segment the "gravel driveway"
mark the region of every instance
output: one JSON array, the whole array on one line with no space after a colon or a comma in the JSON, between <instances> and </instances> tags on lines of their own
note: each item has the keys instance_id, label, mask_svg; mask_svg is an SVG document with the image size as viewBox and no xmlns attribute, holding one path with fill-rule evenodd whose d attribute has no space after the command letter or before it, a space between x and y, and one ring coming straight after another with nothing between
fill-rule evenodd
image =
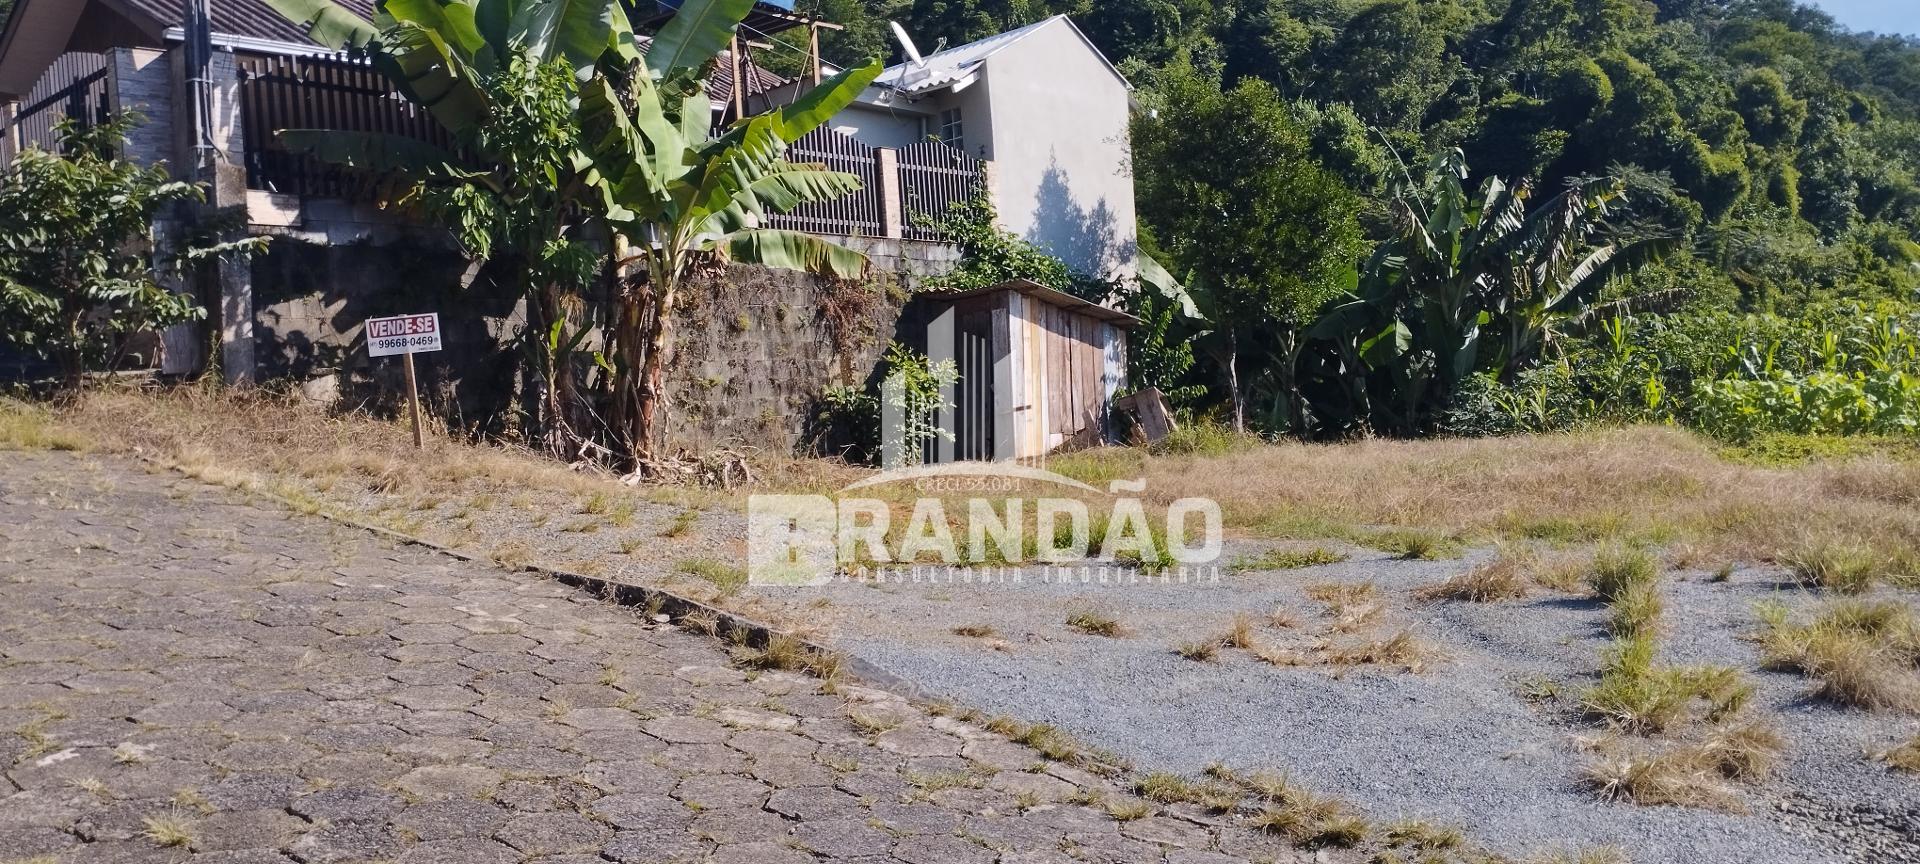
<instances>
[{"instance_id":1,"label":"gravel driveway","mask_svg":"<svg viewBox=\"0 0 1920 864\"><path fill-rule=\"evenodd\" d=\"M1467 825L1471 837L1514 854L1552 844L1617 844L1636 861L1726 864L1920 860L1920 779L1894 773L1865 757L1919 731L1912 719L1835 709L1804 698L1809 685L1797 675L1761 672L1754 646L1741 636L1754 630L1751 602L1776 595L1798 604L1811 599L1776 587L1776 574L1742 570L1728 583L1711 583L1705 573L1674 574L1667 580L1666 657L1674 661L1730 663L1755 675L1758 707L1768 713L1790 742L1777 778L1749 794L1750 815L1600 802L1577 782L1586 743L1601 733L1560 704L1539 704L1528 695L1543 690L1574 694L1590 683L1606 638L1596 601L1543 591L1526 600L1495 604L1414 601L1411 590L1461 571L1486 552L1462 561L1407 562L1357 548L1349 562L1288 571L1224 575L1217 585L904 584L828 586L837 643L870 662L980 710L1050 722L1150 768L1197 774L1216 761L1235 769L1278 768L1359 802L1377 819L1412 815ZM1337 677L1325 668L1281 668L1232 649L1210 664L1180 658L1173 646L1223 632L1238 612L1261 620L1277 605L1311 625L1322 606L1305 596L1306 585L1375 582L1389 606L1380 633L1409 626L1440 655L1419 674L1359 667ZM1091 607L1112 615L1130 630L1122 639L1083 635L1063 625L1070 612ZM1000 642L951 635L954 626L984 622L996 629ZM804 603L814 594L795 591L785 599Z\"/></svg>"}]
</instances>

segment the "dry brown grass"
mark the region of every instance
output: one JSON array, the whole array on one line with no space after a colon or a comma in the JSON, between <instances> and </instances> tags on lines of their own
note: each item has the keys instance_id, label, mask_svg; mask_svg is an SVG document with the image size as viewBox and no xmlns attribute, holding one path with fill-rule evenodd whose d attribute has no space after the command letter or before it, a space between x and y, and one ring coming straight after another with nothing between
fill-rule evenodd
<instances>
[{"instance_id":1,"label":"dry brown grass","mask_svg":"<svg viewBox=\"0 0 1920 864\"><path fill-rule=\"evenodd\" d=\"M1354 632L1378 620L1385 613L1377 587L1371 582L1357 584L1323 583L1307 586L1307 597L1327 605L1326 616L1333 619L1329 627L1333 632L1346 633Z\"/></svg>"},{"instance_id":2,"label":"dry brown grass","mask_svg":"<svg viewBox=\"0 0 1920 864\"><path fill-rule=\"evenodd\" d=\"M185 817L175 814L163 814L143 818L144 836L153 843L162 847L188 847L194 842L193 823Z\"/></svg>"},{"instance_id":3,"label":"dry brown grass","mask_svg":"<svg viewBox=\"0 0 1920 864\"><path fill-rule=\"evenodd\" d=\"M1109 448L1074 454L1051 464L1066 474L1146 478L1150 504L1198 495L1220 501L1230 529L1275 538L1342 539L1408 553L1439 554L1452 538L1518 537L1582 543L1612 539L1686 543L1706 560L1783 560L1805 534L1871 544L1913 577L1920 568L1920 462L1875 455L1781 467L1730 461L1709 441L1675 428L1639 427L1563 435L1415 441L1374 440L1336 445L1280 444L1139 451ZM52 416L36 406L10 411L38 415L32 422L0 421L0 441L18 437L6 428L41 428L27 436L120 452L140 450L183 465L327 488L326 501L363 494L462 497L462 493L552 490L582 497L610 488L607 478L575 471L523 448L433 438L425 452L413 451L403 424L362 415L337 416L285 396L216 394L190 388L159 396L111 388L93 392ZM870 472L840 462L764 457L753 466L762 488L828 493ZM693 506L738 502L734 495L655 488L626 493Z\"/></svg>"},{"instance_id":4,"label":"dry brown grass","mask_svg":"<svg viewBox=\"0 0 1920 864\"><path fill-rule=\"evenodd\" d=\"M1125 629L1117 618L1103 611L1091 609L1074 611L1066 620L1067 626L1082 633L1113 638L1124 635Z\"/></svg>"},{"instance_id":5,"label":"dry brown grass","mask_svg":"<svg viewBox=\"0 0 1920 864\"><path fill-rule=\"evenodd\" d=\"M1739 789L1730 783L1717 754L1699 745L1684 744L1660 748L1644 746L1631 747L1614 742L1601 745L1601 753L1585 768L1584 781L1604 800L1623 800L1644 806L1671 805L1741 812L1747 810Z\"/></svg>"},{"instance_id":6,"label":"dry brown grass","mask_svg":"<svg viewBox=\"0 0 1920 864\"><path fill-rule=\"evenodd\" d=\"M1221 643L1217 640L1198 640L1182 643L1175 647L1175 653L1186 659L1198 662L1214 662L1217 658Z\"/></svg>"},{"instance_id":7,"label":"dry brown grass","mask_svg":"<svg viewBox=\"0 0 1920 864\"><path fill-rule=\"evenodd\" d=\"M1330 796L1321 796L1295 783L1285 776L1268 772L1258 772L1248 777L1234 780L1265 799L1258 811L1246 821L1250 827L1282 836L1295 845L1306 848L1338 847L1345 848L1356 846L1366 839L1371 826L1351 805Z\"/></svg>"},{"instance_id":8,"label":"dry brown grass","mask_svg":"<svg viewBox=\"0 0 1920 864\"><path fill-rule=\"evenodd\" d=\"M1599 745L1599 755L1587 765L1584 780L1603 799L1644 804L1674 804L1745 813L1745 802L1733 781L1765 781L1787 741L1765 724L1745 724L1714 729L1705 739L1657 747L1608 741Z\"/></svg>"},{"instance_id":9,"label":"dry brown grass","mask_svg":"<svg viewBox=\"0 0 1920 864\"><path fill-rule=\"evenodd\" d=\"M1920 774L1920 736L1916 736L1892 748L1874 755L1878 759L1887 763L1891 768L1910 773Z\"/></svg>"},{"instance_id":10,"label":"dry brown grass","mask_svg":"<svg viewBox=\"0 0 1920 864\"><path fill-rule=\"evenodd\" d=\"M1526 547L1507 545L1501 548L1493 559L1437 584L1427 586L1416 591L1416 596L1429 600L1447 600L1471 602L1492 602L1524 598L1529 592L1531 580L1528 575L1538 566L1538 556Z\"/></svg>"},{"instance_id":11,"label":"dry brown grass","mask_svg":"<svg viewBox=\"0 0 1920 864\"><path fill-rule=\"evenodd\" d=\"M1249 650L1255 647L1254 627L1252 619L1248 616L1243 614L1239 614L1234 617L1228 629L1220 638L1220 646Z\"/></svg>"},{"instance_id":12,"label":"dry brown grass","mask_svg":"<svg viewBox=\"0 0 1920 864\"><path fill-rule=\"evenodd\" d=\"M1650 426L1560 435L1414 441L1376 440L1330 445L1291 443L1240 449L1222 456L1164 455L1138 460L1155 500L1205 494L1220 501L1230 526L1261 536L1304 539L1347 538L1360 526L1377 525L1424 528L1467 537L1516 537L1578 542L1623 538L1657 542L1688 541L1709 560L1777 560L1788 552L1803 525L1870 542L1880 548L1920 549L1920 508L1912 506L1920 486L1920 463L1873 456L1781 467L1749 464L1724 458L1717 444L1682 430Z\"/></svg>"},{"instance_id":13,"label":"dry brown grass","mask_svg":"<svg viewBox=\"0 0 1920 864\"><path fill-rule=\"evenodd\" d=\"M1434 651L1410 631L1403 630L1385 639L1369 640L1354 644L1330 647L1325 654L1328 663L1335 666L1375 665L1396 666L1411 672L1422 671Z\"/></svg>"}]
</instances>

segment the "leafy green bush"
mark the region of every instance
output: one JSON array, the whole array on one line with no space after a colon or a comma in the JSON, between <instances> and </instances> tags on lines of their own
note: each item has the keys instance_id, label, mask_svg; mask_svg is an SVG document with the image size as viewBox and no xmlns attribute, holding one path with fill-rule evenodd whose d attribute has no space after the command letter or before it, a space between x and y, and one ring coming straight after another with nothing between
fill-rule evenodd
<instances>
[{"instance_id":1,"label":"leafy green bush","mask_svg":"<svg viewBox=\"0 0 1920 864\"><path fill-rule=\"evenodd\" d=\"M1778 371L1760 379L1729 378L1697 383L1692 398L1692 424L1709 435L1740 443L1763 433L1846 435L1910 435L1920 431L1920 375L1894 371L1871 373L1821 371L1802 376Z\"/></svg>"},{"instance_id":2,"label":"leafy green bush","mask_svg":"<svg viewBox=\"0 0 1920 864\"><path fill-rule=\"evenodd\" d=\"M64 119L57 131L60 144L55 152L33 148L21 152L0 179L0 322L0 341L57 363L64 387L78 386L86 369L117 366L134 335L201 317L204 313L189 294L172 293L158 283L162 271L223 254L244 254L265 241L254 239L219 245L193 244L169 257L151 253L150 227L161 210L177 202L198 202L204 197L198 185L173 181L164 167L143 167L117 156L128 131L140 121L138 115L120 115L87 129Z\"/></svg>"}]
</instances>

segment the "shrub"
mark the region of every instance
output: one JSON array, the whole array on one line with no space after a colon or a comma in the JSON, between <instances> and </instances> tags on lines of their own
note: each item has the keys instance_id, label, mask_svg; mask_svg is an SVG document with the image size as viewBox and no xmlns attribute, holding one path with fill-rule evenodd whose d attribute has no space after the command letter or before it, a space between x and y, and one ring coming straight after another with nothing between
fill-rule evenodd
<instances>
[{"instance_id":1,"label":"shrub","mask_svg":"<svg viewBox=\"0 0 1920 864\"><path fill-rule=\"evenodd\" d=\"M165 166L141 166L118 157L128 133L141 119L126 113L86 129L64 119L56 131L60 142L53 151L31 148L19 153L0 181L0 321L0 342L57 364L65 387L77 386L89 368L111 368L123 360L131 336L204 316L192 293L174 293L158 284L161 274L224 255L242 256L263 247L264 238L250 238L234 243L195 242L163 261L153 255L149 241L152 222L166 207L204 199L200 186L172 180Z\"/></svg>"}]
</instances>

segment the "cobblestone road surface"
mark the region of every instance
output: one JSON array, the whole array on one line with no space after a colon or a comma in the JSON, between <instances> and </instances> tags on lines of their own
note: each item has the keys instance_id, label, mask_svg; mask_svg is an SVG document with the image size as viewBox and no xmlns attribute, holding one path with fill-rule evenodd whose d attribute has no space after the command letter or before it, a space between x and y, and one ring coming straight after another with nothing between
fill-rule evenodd
<instances>
[{"instance_id":1,"label":"cobblestone road surface","mask_svg":"<svg viewBox=\"0 0 1920 864\"><path fill-rule=\"evenodd\" d=\"M828 860L879 862L1208 862L1295 857L1264 836L1166 814L1122 822L1073 801L1119 789L971 725L929 716L892 696L855 687L828 692L817 680L784 673L743 674L713 639L666 627L538 577L462 562L129 463L69 455L0 453L0 782L0 861L44 864L359 862L466 864L705 861L774 864ZM850 710L885 722L852 723Z\"/></svg>"}]
</instances>

